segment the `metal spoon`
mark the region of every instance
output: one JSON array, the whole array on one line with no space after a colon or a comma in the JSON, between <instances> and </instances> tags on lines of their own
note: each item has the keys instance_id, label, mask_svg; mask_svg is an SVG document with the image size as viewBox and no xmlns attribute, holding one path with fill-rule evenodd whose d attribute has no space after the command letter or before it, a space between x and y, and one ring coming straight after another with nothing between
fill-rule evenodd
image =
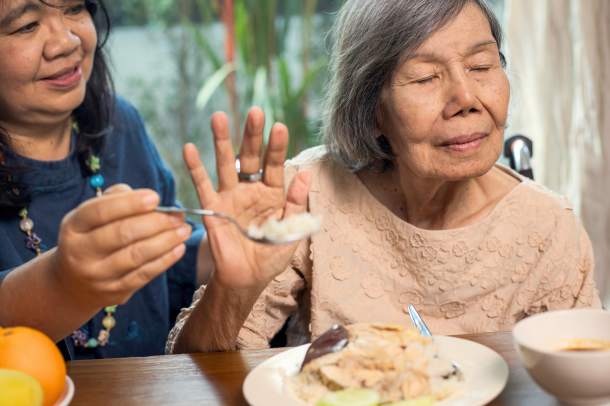
<instances>
[{"instance_id":1,"label":"metal spoon","mask_svg":"<svg viewBox=\"0 0 610 406\"><path fill-rule=\"evenodd\" d=\"M412 304L408 304L408 309L409 315L413 324L418 330L422 336L429 337L433 337L431 332L415 308ZM451 375L456 375L460 379L464 376L458 365L452 362L453 371Z\"/></svg>"},{"instance_id":2,"label":"metal spoon","mask_svg":"<svg viewBox=\"0 0 610 406\"><path fill-rule=\"evenodd\" d=\"M158 206L154 211L165 213L183 213L202 216L210 216L224 219L235 225L242 235L251 240L258 243L275 245L292 243L301 240L310 236L310 233L301 233L299 234L295 233L286 236L280 240L277 240L266 237L259 237L250 234L248 230L244 228L238 223L236 219L231 216L224 213L205 209L195 209L171 206L173 207Z\"/></svg>"}]
</instances>

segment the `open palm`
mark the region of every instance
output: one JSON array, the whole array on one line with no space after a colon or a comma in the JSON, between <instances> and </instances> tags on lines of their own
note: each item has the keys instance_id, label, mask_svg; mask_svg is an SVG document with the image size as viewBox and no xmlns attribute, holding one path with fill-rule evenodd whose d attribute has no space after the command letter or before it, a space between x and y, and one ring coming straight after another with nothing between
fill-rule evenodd
<instances>
[{"instance_id":1,"label":"open palm","mask_svg":"<svg viewBox=\"0 0 610 406\"><path fill-rule=\"evenodd\" d=\"M306 210L310 177L308 173L297 173L286 193L284 185L284 164L288 143L288 130L283 124L275 124L272 128L267 149L261 162L263 143L264 113L259 108L252 108L249 112L240 153L240 173L257 174L262 167L262 181L240 181L236 170L235 159L229 133L228 119L224 113L215 113L212 117L212 127L219 184L216 191L194 145L188 143L184 149L184 157L203 208L222 212L235 217L242 226L246 227L250 224L260 224L270 217L281 218ZM215 266L214 278L223 286L231 288L240 288L266 284L287 267L296 247L297 243L282 245L267 245L255 243L244 237L235 226L222 219L205 217L203 221L207 229L209 242Z\"/></svg>"}]
</instances>

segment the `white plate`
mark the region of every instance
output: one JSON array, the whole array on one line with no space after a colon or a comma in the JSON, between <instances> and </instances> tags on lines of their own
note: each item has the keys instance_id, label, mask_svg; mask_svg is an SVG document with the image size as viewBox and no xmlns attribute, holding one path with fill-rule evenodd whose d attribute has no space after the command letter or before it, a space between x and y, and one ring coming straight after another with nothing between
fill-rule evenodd
<instances>
[{"instance_id":1,"label":"white plate","mask_svg":"<svg viewBox=\"0 0 610 406\"><path fill-rule=\"evenodd\" d=\"M63 394L62 395L55 404L55 406L68 406L70 403L74 395L75 389L74 383L73 382L70 377L66 375L66 383Z\"/></svg>"},{"instance_id":2,"label":"white plate","mask_svg":"<svg viewBox=\"0 0 610 406\"><path fill-rule=\"evenodd\" d=\"M501 356L486 346L468 340L445 336L435 336L434 340L438 347L440 356L454 361L464 373L464 384L461 390L449 398L435 404L435 406L474 406L485 405L499 395L506 384L509 373L508 366ZM307 350L309 343L286 351L276 355L262 363L249 373L243 385L243 390L246 400L253 406L306 406L304 402L298 399L288 391L284 383L286 377L297 373Z\"/></svg>"}]
</instances>

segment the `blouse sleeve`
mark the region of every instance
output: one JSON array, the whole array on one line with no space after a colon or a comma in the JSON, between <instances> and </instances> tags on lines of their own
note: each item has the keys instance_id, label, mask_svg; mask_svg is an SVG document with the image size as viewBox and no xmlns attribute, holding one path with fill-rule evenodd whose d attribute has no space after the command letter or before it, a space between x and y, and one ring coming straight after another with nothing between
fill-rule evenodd
<instances>
[{"instance_id":1,"label":"blouse sleeve","mask_svg":"<svg viewBox=\"0 0 610 406\"><path fill-rule=\"evenodd\" d=\"M544 294L531 304L526 314L530 315L541 311L558 310L573 308L591 307L600 308L601 303L594 276L594 260L591 242L584 228L576 218L577 225L570 230L576 235L571 245L575 250L570 250L569 245L561 254L555 250L555 256L561 255L574 258L574 261L567 262L568 266L563 265L563 283L557 285L551 281L557 280L557 273L561 269L554 266L546 267L546 274L542 279L544 288L540 291ZM553 289L549 289L550 285L555 285Z\"/></svg>"},{"instance_id":2,"label":"blouse sleeve","mask_svg":"<svg viewBox=\"0 0 610 406\"><path fill-rule=\"evenodd\" d=\"M594 256L591 242L584 228L580 224L580 249L579 270L583 277L575 302L574 307L588 307L601 308L601 302L598 290L597 289L594 276Z\"/></svg>"},{"instance_id":3,"label":"blouse sleeve","mask_svg":"<svg viewBox=\"0 0 610 406\"><path fill-rule=\"evenodd\" d=\"M294 266L290 266L286 271L276 277L272 281L259 296L238 335L237 344L239 349L253 349L268 348L270 341L282 327L290 315L294 313L297 309L300 295L305 286L305 280L301 271ZM176 322L169 334L165 350L167 354L173 353L176 340L180 332L205 293L206 285L202 285L195 291L191 305L187 308L183 308L177 317ZM298 248L292 263L296 264L303 262L298 259L308 248L309 244L303 241Z\"/></svg>"},{"instance_id":4,"label":"blouse sleeve","mask_svg":"<svg viewBox=\"0 0 610 406\"><path fill-rule=\"evenodd\" d=\"M166 354L170 354L174 352L175 344L178 336L184 327L185 323L191 315L193 311L205 293L206 285L201 285L195 292L190 306L186 308L182 308L177 317L175 323L170 332L166 343L165 352Z\"/></svg>"}]
</instances>

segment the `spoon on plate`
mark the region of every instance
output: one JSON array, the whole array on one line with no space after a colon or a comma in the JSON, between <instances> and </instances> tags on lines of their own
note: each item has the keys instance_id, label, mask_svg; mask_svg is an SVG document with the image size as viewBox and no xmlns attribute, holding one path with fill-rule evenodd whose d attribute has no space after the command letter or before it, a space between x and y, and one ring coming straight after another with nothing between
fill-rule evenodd
<instances>
[{"instance_id":1,"label":"spoon on plate","mask_svg":"<svg viewBox=\"0 0 610 406\"><path fill-rule=\"evenodd\" d=\"M409 303L408 307L408 311L412 322L422 336L428 337L432 338L433 337L431 332L413 305ZM452 362L453 371L450 375L457 375L460 379L463 375L461 370L456 363Z\"/></svg>"}]
</instances>

